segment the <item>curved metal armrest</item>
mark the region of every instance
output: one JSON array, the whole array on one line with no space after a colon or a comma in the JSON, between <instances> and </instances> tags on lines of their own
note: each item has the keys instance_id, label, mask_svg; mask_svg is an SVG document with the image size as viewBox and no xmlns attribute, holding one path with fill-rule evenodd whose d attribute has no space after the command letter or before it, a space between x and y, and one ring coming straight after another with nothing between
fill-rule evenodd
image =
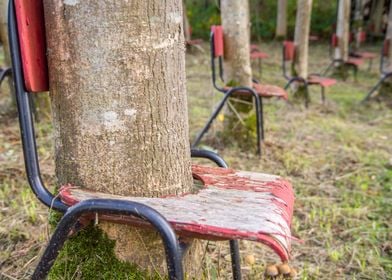
<instances>
[{"instance_id":1,"label":"curved metal armrest","mask_svg":"<svg viewBox=\"0 0 392 280\"><path fill-rule=\"evenodd\" d=\"M196 158L201 158L208 159L214 162L217 166L225 168L229 168L227 164L222 157L221 157L216 153L211 151L198 149L191 149L191 157Z\"/></svg>"},{"instance_id":2,"label":"curved metal armrest","mask_svg":"<svg viewBox=\"0 0 392 280\"><path fill-rule=\"evenodd\" d=\"M140 203L128 201L111 199L89 199L81 202L69 208L60 221L32 277L32 280L45 279L65 242L72 228L80 217L84 214L93 213L106 213L118 215L128 215L137 217L147 221L157 230L161 237L164 244L169 277L172 280L183 280L183 270L181 260L181 250L175 232L163 216L152 208Z\"/></svg>"}]
</instances>

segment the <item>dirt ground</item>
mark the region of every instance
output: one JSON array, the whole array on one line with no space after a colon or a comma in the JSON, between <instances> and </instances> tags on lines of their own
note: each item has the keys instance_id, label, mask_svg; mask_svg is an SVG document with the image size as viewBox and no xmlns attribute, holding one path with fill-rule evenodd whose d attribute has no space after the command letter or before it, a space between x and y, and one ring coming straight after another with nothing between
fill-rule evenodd
<instances>
[{"instance_id":1,"label":"dirt ground","mask_svg":"<svg viewBox=\"0 0 392 280\"><path fill-rule=\"evenodd\" d=\"M378 61L376 60L371 71L367 71L367 65L361 66L357 82L350 76L348 80L328 89L326 103L322 105L318 86L311 88L312 103L307 110L302 104L288 103L274 99L265 101L265 120L266 136L261 160L255 154L255 145L250 144L245 148L228 139L222 131L222 118L220 118L202 143L204 147L216 150L223 156L232 168L280 175L292 180L296 195L295 210L292 231L302 242L294 242L290 264L299 270L298 279L392 279L392 111L376 101L368 105L359 105L360 101L378 78ZM0 93L0 279L28 279L31 274L50 235L48 224L49 211L37 201L29 188L25 178L17 118L10 108L8 96ZM210 77L208 44L204 44L201 49L193 49L187 56L188 101L191 140L203 126L221 94L213 90ZM242 267L247 279L262 279L266 264L279 261L265 246L241 241ZM205 279L231 279L227 243L209 242L204 259ZM36 129L43 176L48 185L55 185L51 129L50 121L41 120ZM254 75L263 82L283 86L285 82L280 70L281 56L280 42L262 43L262 47L271 57L263 63L262 77L255 64ZM320 72L328 63L328 50L325 43L310 45L310 72ZM365 46L369 50L378 51L379 44Z\"/></svg>"}]
</instances>

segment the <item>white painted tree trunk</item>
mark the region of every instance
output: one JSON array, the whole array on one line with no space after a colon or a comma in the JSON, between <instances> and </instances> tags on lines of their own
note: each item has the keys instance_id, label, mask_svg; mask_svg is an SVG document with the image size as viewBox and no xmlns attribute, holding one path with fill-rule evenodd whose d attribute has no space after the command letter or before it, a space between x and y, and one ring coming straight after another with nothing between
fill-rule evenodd
<instances>
[{"instance_id":1,"label":"white painted tree trunk","mask_svg":"<svg viewBox=\"0 0 392 280\"><path fill-rule=\"evenodd\" d=\"M225 53L224 60L224 78L226 83L231 82L239 85L252 87L252 72L250 60L250 30L249 7L248 0L241 1L235 0L221 0L221 14L224 37L224 46L225 44L224 53Z\"/></svg>"},{"instance_id":2,"label":"white painted tree trunk","mask_svg":"<svg viewBox=\"0 0 392 280\"><path fill-rule=\"evenodd\" d=\"M287 0L278 0L277 22L276 31L276 37L279 38L285 38L287 34Z\"/></svg>"},{"instance_id":3,"label":"white painted tree trunk","mask_svg":"<svg viewBox=\"0 0 392 280\"><path fill-rule=\"evenodd\" d=\"M350 16L351 4L351 0L339 0L337 26L336 34L338 38L338 48L335 49L335 59L342 59L345 61L347 61L349 54L349 47L350 25Z\"/></svg>"},{"instance_id":4,"label":"white painted tree trunk","mask_svg":"<svg viewBox=\"0 0 392 280\"><path fill-rule=\"evenodd\" d=\"M112 1L106 0L44 0L47 36L50 83L50 94L53 108L56 172L59 184L71 184L116 195L155 197L189 192L193 184L191 173L185 77L185 63L182 4L181 0L151 1L125 0ZM132 230L125 226L106 224L101 224L110 237L116 239L116 253L119 258L133 262L144 268L162 271L165 266L163 248L156 234L146 230Z\"/></svg>"},{"instance_id":5,"label":"white painted tree trunk","mask_svg":"<svg viewBox=\"0 0 392 280\"><path fill-rule=\"evenodd\" d=\"M310 25L312 4L312 0L298 0L297 5L296 25L295 30L295 47L296 53L294 69L297 76L307 79L308 75L308 53L309 39Z\"/></svg>"}]
</instances>

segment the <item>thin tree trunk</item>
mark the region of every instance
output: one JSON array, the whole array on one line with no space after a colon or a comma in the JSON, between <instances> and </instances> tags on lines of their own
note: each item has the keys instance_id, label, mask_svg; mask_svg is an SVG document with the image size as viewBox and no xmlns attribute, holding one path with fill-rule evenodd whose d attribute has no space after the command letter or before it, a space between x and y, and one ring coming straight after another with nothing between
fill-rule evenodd
<instances>
[{"instance_id":1,"label":"thin tree trunk","mask_svg":"<svg viewBox=\"0 0 392 280\"><path fill-rule=\"evenodd\" d=\"M374 7L373 5L374 9L372 11L371 22L374 28L374 33L379 34L382 32L383 15L385 0L374 0L376 1Z\"/></svg>"},{"instance_id":2,"label":"thin tree trunk","mask_svg":"<svg viewBox=\"0 0 392 280\"><path fill-rule=\"evenodd\" d=\"M386 40L389 40L390 44L389 45L389 51L387 59L388 60L384 62L385 67L385 71L390 72L392 72L392 48L391 44L392 40L392 2L391 0L389 11L388 22L388 26L387 31L385 37ZM379 93L379 98L383 101L389 106L392 107L392 78L388 78L381 86Z\"/></svg>"},{"instance_id":3,"label":"thin tree trunk","mask_svg":"<svg viewBox=\"0 0 392 280\"><path fill-rule=\"evenodd\" d=\"M347 61L349 54L349 47L350 25L350 16L351 4L351 0L339 0L338 12L337 25L337 29L336 33L338 38L338 47L335 51L335 59L341 59Z\"/></svg>"},{"instance_id":4,"label":"thin tree trunk","mask_svg":"<svg viewBox=\"0 0 392 280\"><path fill-rule=\"evenodd\" d=\"M154 197L186 193L192 189L185 80L185 69L182 0L150 1L124 0L115 1L103 0L44 0L47 35L50 82L50 95L53 109L56 171L59 184L71 184L98 191L127 196L143 196ZM116 241L116 254L120 259L133 262L143 268L164 271L164 253L157 234L144 230L134 230L124 226L102 223L101 227Z\"/></svg>"},{"instance_id":5,"label":"thin tree trunk","mask_svg":"<svg viewBox=\"0 0 392 280\"><path fill-rule=\"evenodd\" d=\"M307 79L308 75L308 55L309 37L311 17L312 0L298 0L297 5L296 25L295 30L295 46L296 54L295 61L294 70L297 76Z\"/></svg>"},{"instance_id":6,"label":"thin tree trunk","mask_svg":"<svg viewBox=\"0 0 392 280\"><path fill-rule=\"evenodd\" d=\"M361 43L361 33L363 29L363 5L362 0L355 0L355 18L354 16L355 22L355 35L356 33L355 40L355 49L359 50Z\"/></svg>"},{"instance_id":7,"label":"thin tree trunk","mask_svg":"<svg viewBox=\"0 0 392 280\"><path fill-rule=\"evenodd\" d=\"M276 31L276 38L285 38L287 34L287 0L278 0L277 22Z\"/></svg>"},{"instance_id":8,"label":"thin tree trunk","mask_svg":"<svg viewBox=\"0 0 392 280\"><path fill-rule=\"evenodd\" d=\"M239 85L251 87L252 85L252 71L250 61L250 29L249 8L249 4L248 0L244 1L232 0L221 0L221 14L224 37L224 43L225 47L224 51L225 55L224 60L224 71L225 69L224 78L226 83L232 83Z\"/></svg>"},{"instance_id":9,"label":"thin tree trunk","mask_svg":"<svg viewBox=\"0 0 392 280\"><path fill-rule=\"evenodd\" d=\"M185 1L183 1L183 26L185 41L187 42L191 40L191 28L187 14Z\"/></svg>"},{"instance_id":10,"label":"thin tree trunk","mask_svg":"<svg viewBox=\"0 0 392 280\"><path fill-rule=\"evenodd\" d=\"M392 45L391 47L392 39L392 1L391 1L389 9L388 24L387 33L386 31L385 39L388 40L389 40L390 44L388 58L388 63L387 61L388 67L388 72L392 72Z\"/></svg>"}]
</instances>

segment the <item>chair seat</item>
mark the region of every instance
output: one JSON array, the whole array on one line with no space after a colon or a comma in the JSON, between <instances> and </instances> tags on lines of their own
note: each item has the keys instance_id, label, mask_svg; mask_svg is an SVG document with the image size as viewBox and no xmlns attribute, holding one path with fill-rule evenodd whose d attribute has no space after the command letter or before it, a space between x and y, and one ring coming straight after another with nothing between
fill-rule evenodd
<instances>
[{"instance_id":1,"label":"chair seat","mask_svg":"<svg viewBox=\"0 0 392 280\"><path fill-rule=\"evenodd\" d=\"M63 186L60 190L60 197L63 202L70 206L87 199L100 198L127 200L142 203L155 209L165 217L179 235L209 240L221 240L242 239L260 242L271 248L284 261L289 259L292 238L290 228L293 212L294 196L291 184L287 181L277 176L213 167L205 167L197 165L192 166L193 177L203 183L203 187L195 192L179 196L172 196L160 198L132 197L126 197L96 192L69 185ZM106 213L98 218L119 223L127 223L139 226L147 226L143 220L125 216L115 216Z\"/></svg>"},{"instance_id":2,"label":"chair seat","mask_svg":"<svg viewBox=\"0 0 392 280\"><path fill-rule=\"evenodd\" d=\"M372 52L367 52L363 51L365 52L355 52L352 54L354 58L371 59L375 59L377 56L377 54Z\"/></svg>"},{"instance_id":3,"label":"chair seat","mask_svg":"<svg viewBox=\"0 0 392 280\"><path fill-rule=\"evenodd\" d=\"M348 64L349 64L353 65L358 66L362 65L364 61L362 60L364 59L360 58L349 57L347 61L345 62Z\"/></svg>"},{"instance_id":4,"label":"chair seat","mask_svg":"<svg viewBox=\"0 0 392 280\"><path fill-rule=\"evenodd\" d=\"M268 54L260 51L254 50L256 51L252 51L250 54L250 58L253 59L265 59L269 57Z\"/></svg>"},{"instance_id":5,"label":"chair seat","mask_svg":"<svg viewBox=\"0 0 392 280\"><path fill-rule=\"evenodd\" d=\"M285 100L288 100L288 93L282 88L278 86L272 85L261 84L257 83L253 83L253 88L258 95L262 97L268 98L275 97L281 98ZM251 95L249 91L241 90L234 92L234 96L249 96ZM223 88L226 92L233 88L231 87L226 86Z\"/></svg>"},{"instance_id":6,"label":"chair seat","mask_svg":"<svg viewBox=\"0 0 392 280\"><path fill-rule=\"evenodd\" d=\"M336 84L338 82L334 79L325 77L315 76L317 75L311 75L310 77L309 75L308 82L310 84L317 84L323 87L328 87Z\"/></svg>"},{"instance_id":7,"label":"chair seat","mask_svg":"<svg viewBox=\"0 0 392 280\"><path fill-rule=\"evenodd\" d=\"M202 44L203 40L201 39L195 39L191 40L187 40L186 43L188 46L198 45Z\"/></svg>"}]
</instances>

